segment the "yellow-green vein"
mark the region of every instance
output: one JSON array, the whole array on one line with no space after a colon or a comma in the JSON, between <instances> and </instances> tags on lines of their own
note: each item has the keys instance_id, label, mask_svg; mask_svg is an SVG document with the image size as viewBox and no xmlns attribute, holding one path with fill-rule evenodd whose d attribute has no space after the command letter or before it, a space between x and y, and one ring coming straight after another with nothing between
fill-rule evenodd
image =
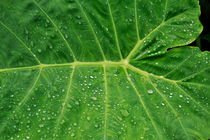
<instances>
[{"instance_id":1,"label":"yellow-green vein","mask_svg":"<svg viewBox=\"0 0 210 140\"><path fill-rule=\"evenodd\" d=\"M146 113L152 124L152 125L154 128L159 138L160 140L161 138L161 136L159 131L156 125L149 112L147 109L147 108L141 96L141 95L137 89L135 85L128 74L128 72L126 68L127 67L123 67L124 71L126 75L127 79L134 90L139 100L139 101L142 105Z\"/></svg>"},{"instance_id":2,"label":"yellow-green vein","mask_svg":"<svg viewBox=\"0 0 210 140\"><path fill-rule=\"evenodd\" d=\"M139 31L138 17L137 8L137 0L135 0L134 4L135 10L135 19L136 27L137 39L140 40Z\"/></svg>"},{"instance_id":3,"label":"yellow-green vein","mask_svg":"<svg viewBox=\"0 0 210 140\"><path fill-rule=\"evenodd\" d=\"M185 59L181 62L180 61L179 65L175 65L177 66L172 70L165 74L164 77L166 77L175 71L180 67L188 60L194 55L192 52L192 55L190 55Z\"/></svg>"},{"instance_id":4,"label":"yellow-green vein","mask_svg":"<svg viewBox=\"0 0 210 140\"><path fill-rule=\"evenodd\" d=\"M60 122L64 115L66 107L68 103L69 98L72 84L73 76L75 72L76 67L74 66L73 65L72 70L70 73L69 80L66 92L66 94L62 103L62 105L60 113L56 121L55 129L56 133L55 131L56 134L60 123Z\"/></svg>"},{"instance_id":5,"label":"yellow-green vein","mask_svg":"<svg viewBox=\"0 0 210 140\"><path fill-rule=\"evenodd\" d=\"M15 112L21 108L19 107L22 107L24 103L28 100L31 95L33 89L34 89L38 82L40 78L42 72L42 68L40 68L37 76L34 81L32 85L29 89L26 94L18 104L13 111L12 110L7 118L8 119L12 117L14 112ZM0 131L1 132L2 132L6 126L8 122L8 121L2 125L1 124Z\"/></svg>"},{"instance_id":6,"label":"yellow-green vein","mask_svg":"<svg viewBox=\"0 0 210 140\"><path fill-rule=\"evenodd\" d=\"M180 89L181 92L183 93L188 97L201 108L208 114L210 115L210 112L209 112L202 106L192 97L180 86L176 83L174 83L177 88Z\"/></svg>"},{"instance_id":7,"label":"yellow-green vein","mask_svg":"<svg viewBox=\"0 0 210 140\"><path fill-rule=\"evenodd\" d=\"M138 40L136 44L129 54L128 55L126 59L129 60L130 60L130 58L135 54L133 53L137 53L136 52L139 48L139 46L143 43L141 42L145 42L148 37L149 37L161 27L166 23L164 22L163 22L160 24L155 28L141 40ZM138 55L138 56L142 56L140 55L142 54Z\"/></svg>"},{"instance_id":8,"label":"yellow-green vein","mask_svg":"<svg viewBox=\"0 0 210 140\"><path fill-rule=\"evenodd\" d=\"M104 60L106 60L106 58L101 45L99 40L95 32L90 20L89 19L82 6L78 0L75 0L79 7L79 8L84 16L88 24L95 39L96 43L98 46Z\"/></svg>"},{"instance_id":9,"label":"yellow-green vein","mask_svg":"<svg viewBox=\"0 0 210 140\"><path fill-rule=\"evenodd\" d=\"M123 60L118 62L107 61L91 62L76 62L60 64L43 64L34 66L22 67L16 68L12 68L0 69L0 72L14 71L18 70L31 69L39 68L52 67L56 67L73 66L82 66L86 67L91 66L100 66L104 65L109 66L124 66L129 69L135 71L140 74L142 74L146 76L149 75L156 78L167 81L172 82L178 82L178 81L165 78L161 76L155 75L142 70L133 66L127 63L129 62ZM181 82L180 80L179 82Z\"/></svg>"},{"instance_id":10,"label":"yellow-green vein","mask_svg":"<svg viewBox=\"0 0 210 140\"><path fill-rule=\"evenodd\" d=\"M77 61L76 57L71 47L70 46L70 45L66 39L65 38L62 32L61 31L52 19L44 10L39 4L38 2L37 4L37 2L33 0L34 3L41 11L53 25L58 32L61 37L64 41L64 42L67 46L70 52L71 53L74 60L75 61Z\"/></svg>"},{"instance_id":11,"label":"yellow-green vein","mask_svg":"<svg viewBox=\"0 0 210 140\"><path fill-rule=\"evenodd\" d=\"M110 5L109 0L107 0L107 3L109 12L111 19L112 24L114 32L116 44L120 58L123 59L120 47L119 42L119 40L116 27L112 12L111 6Z\"/></svg>"},{"instance_id":12,"label":"yellow-green vein","mask_svg":"<svg viewBox=\"0 0 210 140\"><path fill-rule=\"evenodd\" d=\"M207 65L205 68L199 71L187 76L188 77L183 77L185 78L181 79L177 81L182 81L188 78L193 77L198 74L203 72L204 71L208 69L210 69L210 65Z\"/></svg>"},{"instance_id":13,"label":"yellow-green vein","mask_svg":"<svg viewBox=\"0 0 210 140\"><path fill-rule=\"evenodd\" d=\"M210 90L210 86L208 85L196 83L189 82L177 81L177 83L182 83L183 84L196 86L209 88Z\"/></svg>"},{"instance_id":14,"label":"yellow-green vein","mask_svg":"<svg viewBox=\"0 0 210 140\"><path fill-rule=\"evenodd\" d=\"M30 53L35 59L40 65L41 63L40 61L37 57L26 44L27 43L24 43L22 39L19 37L18 37L16 33L12 31L9 27L2 22L0 20L0 24L12 34L24 47L26 50L27 48L28 53L29 51Z\"/></svg>"},{"instance_id":15,"label":"yellow-green vein","mask_svg":"<svg viewBox=\"0 0 210 140\"><path fill-rule=\"evenodd\" d=\"M169 102L165 96L165 95L162 94L156 87L150 78L151 77L147 77L148 81L157 92L161 97L167 104L171 110L172 112L175 116L179 122L181 127L183 130L186 136L189 138L189 136L185 128L186 127L184 127L182 122L178 116L179 116L175 109L173 107Z\"/></svg>"},{"instance_id":16,"label":"yellow-green vein","mask_svg":"<svg viewBox=\"0 0 210 140\"><path fill-rule=\"evenodd\" d=\"M104 88L105 92L104 90L105 95L104 108L104 134L103 139L106 140L107 138L107 129L108 125L107 127L108 112L108 84L106 71L106 67L107 66L103 65L104 75Z\"/></svg>"},{"instance_id":17,"label":"yellow-green vein","mask_svg":"<svg viewBox=\"0 0 210 140\"><path fill-rule=\"evenodd\" d=\"M166 12L168 5L168 0L165 0L164 13L165 14L164 17L163 21L165 21L167 13L167 10Z\"/></svg>"}]
</instances>

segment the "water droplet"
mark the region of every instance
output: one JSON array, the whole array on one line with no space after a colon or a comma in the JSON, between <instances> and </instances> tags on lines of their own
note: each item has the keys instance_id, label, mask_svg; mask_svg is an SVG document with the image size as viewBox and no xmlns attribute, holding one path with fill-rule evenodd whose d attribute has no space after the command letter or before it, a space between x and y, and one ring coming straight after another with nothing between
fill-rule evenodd
<instances>
[{"instance_id":1,"label":"water droplet","mask_svg":"<svg viewBox=\"0 0 210 140\"><path fill-rule=\"evenodd\" d=\"M74 137L76 135L73 133L71 133L71 137Z\"/></svg>"},{"instance_id":2,"label":"water droplet","mask_svg":"<svg viewBox=\"0 0 210 140\"><path fill-rule=\"evenodd\" d=\"M74 102L76 103L74 104L79 105L79 102L77 101Z\"/></svg>"},{"instance_id":3,"label":"water droplet","mask_svg":"<svg viewBox=\"0 0 210 140\"><path fill-rule=\"evenodd\" d=\"M36 50L40 53L43 51L40 49Z\"/></svg>"},{"instance_id":4,"label":"water droplet","mask_svg":"<svg viewBox=\"0 0 210 140\"><path fill-rule=\"evenodd\" d=\"M147 93L149 94L153 94L154 93L153 90L148 90Z\"/></svg>"},{"instance_id":5,"label":"water droplet","mask_svg":"<svg viewBox=\"0 0 210 140\"><path fill-rule=\"evenodd\" d=\"M87 118L88 122L90 119L89 115Z\"/></svg>"},{"instance_id":6,"label":"water droplet","mask_svg":"<svg viewBox=\"0 0 210 140\"><path fill-rule=\"evenodd\" d=\"M53 46L51 45L48 47L51 49L53 49Z\"/></svg>"},{"instance_id":7,"label":"water droplet","mask_svg":"<svg viewBox=\"0 0 210 140\"><path fill-rule=\"evenodd\" d=\"M40 128L44 127L44 124L40 124L39 126Z\"/></svg>"},{"instance_id":8,"label":"water droplet","mask_svg":"<svg viewBox=\"0 0 210 140\"><path fill-rule=\"evenodd\" d=\"M97 100L97 97L91 97L92 100Z\"/></svg>"},{"instance_id":9,"label":"water droplet","mask_svg":"<svg viewBox=\"0 0 210 140\"><path fill-rule=\"evenodd\" d=\"M65 122L65 120L63 120L59 123L62 124L66 123Z\"/></svg>"},{"instance_id":10,"label":"water droplet","mask_svg":"<svg viewBox=\"0 0 210 140\"><path fill-rule=\"evenodd\" d=\"M121 117L117 117L118 119L118 120L122 121L123 119Z\"/></svg>"},{"instance_id":11,"label":"water droplet","mask_svg":"<svg viewBox=\"0 0 210 140\"><path fill-rule=\"evenodd\" d=\"M96 123L95 127L97 128L98 126Z\"/></svg>"},{"instance_id":12,"label":"water droplet","mask_svg":"<svg viewBox=\"0 0 210 140\"><path fill-rule=\"evenodd\" d=\"M127 117L129 114L130 113L126 110L121 110L122 115L125 117Z\"/></svg>"}]
</instances>

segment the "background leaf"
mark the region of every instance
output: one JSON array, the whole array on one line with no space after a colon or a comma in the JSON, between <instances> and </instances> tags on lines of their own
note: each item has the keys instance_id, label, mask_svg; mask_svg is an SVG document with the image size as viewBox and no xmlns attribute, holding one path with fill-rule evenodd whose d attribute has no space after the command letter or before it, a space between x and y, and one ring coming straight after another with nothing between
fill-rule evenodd
<instances>
[{"instance_id":1,"label":"background leaf","mask_svg":"<svg viewBox=\"0 0 210 140\"><path fill-rule=\"evenodd\" d=\"M209 112L210 94L209 90L210 86L210 53L202 52L197 48L193 48L185 45L192 43L198 37L202 30L202 26L198 18L200 14L200 8L197 0L158 0L154 1L142 0L109 0L105 1L99 0L90 1L82 0L33 0L0 0L0 7L0 116L0 139L7 139L109 139L208 139L210 135L210 121Z\"/></svg>"},{"instance_id":2,"label":"background leaf","mask_svg":"<svg viewBox=\"0 0 210 140\"><path fill-rule=\"evenodd\" d=\"M198 38L197 38L195 42L192 43L192 45L196 46L196 45L200 47L202 51L210 51L210 27L209 29L210 17L208 16L210 12L209 6L210 8L210 1L208 0L199 0L200 2L201 10L201 14L200 18L202 25L203 23L204 28L202 32Z\"/></svg>"}]
</instances>

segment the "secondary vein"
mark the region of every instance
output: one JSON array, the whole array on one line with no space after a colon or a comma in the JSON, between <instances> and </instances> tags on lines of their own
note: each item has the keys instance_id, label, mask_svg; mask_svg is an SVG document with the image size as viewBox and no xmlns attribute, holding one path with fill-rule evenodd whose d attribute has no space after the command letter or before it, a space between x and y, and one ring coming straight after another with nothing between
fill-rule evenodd
<instances>
[{"instance_id":1,"label":"secondary vein","mask_svg":"<svg viewBox=\"0 0 210 140\"><path fill-rule=\"evenodd\" d=\"M106 58L101 45L99 40L97 36L91 23L89 19L82 6L78 0L75 0L79 7L79 8L84 16L89 26L89 28L90 28L96 42L96 43L98 46L104 60L106 60Z\"/></svg>"},{"instance_id":2,"label":"secondary vein","mask_svg":"<svg viewBox=\"0 0 210 140\"><path fill-rule=\"evenodd\" d=\"M73 66L72 69L71 73L70 71L69 82L67 88L66 94L62 103L62 106L61 111L59 115L57 120L56 121L55 130L57 131L54 133L57 133L58 127L59 124L64 115L65 111L69 98L71 92L71 88L73 79L73 76L75 72L75 66Z\"/></svg>"},{"instance_id":3,"label":"secondary vein","mask_svg":"<svg viewBox=\"0 0 210 140\"><path fill-rule=\"evenodd\" d=\"M106 70L106 66L103 66L104 74L104 86L105 94L105 98L104 105L105 103L104 107L105 111L104 109L104 122L105 120L104 125L104 140L108 139L107 138L107 126L108 128L107 124L108 112L108 84Z\"/></svg>"},{"instance_id":4,"label":"secondary vein","mask_svg":"<svg viewBox=\"0 0 210 140\"><path fill-rule=\"evenodd\" d=\"M65 38L62 32L61 31L52 19L44 10L36 1L33 1L34 3L41 11L49 20L53 25L58 32L61 37L64 41L68 48L71 53L74 60L75 62L77 60L75 55L71 47L70 46L70 45L66 39Z\"/></svg>"},{"instance_id":5,"label":"secondary vein","mask_svg":"<svg viewBox=\"0 0 210 140\"><path fill-rule=\"evenodd\" d=\"M116 27L112 12L111 7L109 1L110 0L107 0L108 7L110 16L111 17L111 21L113 26L114 33L116 44L120 58L123 59L122 54L120 49L119 40Z\"/></svg>"},{"instance_id":6,"label":"secondary vein","mask_svg":"<svg viewBox=\"0 0 210 140\"><path fill-rule=\"evenodd\" d=\"M14 32L6 25L2 22L0 20L0 24L12 34L23 46L24 48L28 50L28 51L35 59L40 65L41 63L40 61L37 57L26 44L19 36L18 38L18 35Z\"/></svg>"},{"instance_id":7,"label":"secondary vein","mask_svg":"<svg viewBox=\"0 0 210 140\"><path fill-rule=\"evenodd\" d=\"M161 139L161 136L159 131L156 125L149 112L140 94L135 85L128 74L128 72L126 68L124 66L123 68L126 75L127 79L134 90L138 98L144 109L144 110L146 113L152 124L152 125L154 128L159 138Z\"/></svg>"}]
</instances>

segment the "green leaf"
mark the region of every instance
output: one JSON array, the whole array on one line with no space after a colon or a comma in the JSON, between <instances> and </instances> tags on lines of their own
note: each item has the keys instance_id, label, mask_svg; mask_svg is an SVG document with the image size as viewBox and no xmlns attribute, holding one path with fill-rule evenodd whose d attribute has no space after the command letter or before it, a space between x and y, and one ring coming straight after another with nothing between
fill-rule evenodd
<instances>
[{"instance_id":1,"label":"green leaf","mask_svg":"<svg viewBox=\"0 0 210 140\"><path fill-rule=\"evenodd\" d=\"M201 36L202 39L207 41L210 42L210 33L206 33L208 34Z\"/></svg>"},{"instance_id":2,"label":"green leaf","mask_svg":"<svg viewBox=\"0 0 210 140\"><path fill-rule=\"evenodd\" d=\"M0 0L0 139L4 140L13 139L32 139L36 140L49 139L68 139L85 140L92 139L101 140L121 139L126 140L149 139L171 140L206 139L210 138L210 61L210 52L202 52L197 48L185 46L194 41L203 29L199 19L200 12L198 0L88 0L13 0Z\"/></svg>"}]
</instances>

